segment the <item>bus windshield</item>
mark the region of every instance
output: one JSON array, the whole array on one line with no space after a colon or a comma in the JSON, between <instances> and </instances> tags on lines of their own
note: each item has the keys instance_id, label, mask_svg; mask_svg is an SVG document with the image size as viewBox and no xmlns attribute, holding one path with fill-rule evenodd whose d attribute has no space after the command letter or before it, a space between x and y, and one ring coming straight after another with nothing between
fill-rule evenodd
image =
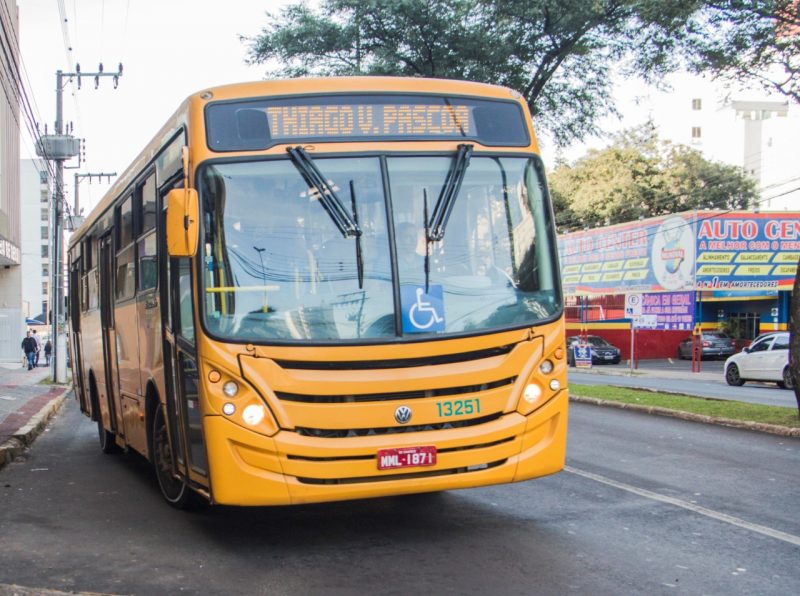
<instances>
[{"instance_id":1,"label":"bus windshield","mask_svg":"<svg viewBox=\"0 0 800 596\"><path fill-rule=\"evenodd\" d=\"M313 157L313 164L326 183L312 185L289 159L219 162L201 167L198 184L203 208L203 314L207 330L216 337L259 343L417 339L432 335L471 334L532 325L558 314L561 300L556 274L552 224L547 204L540 160L536 157L489 156L482 154L472 156L457 194L451 202L446 231L439 239L430 235L430 217L453 163L453 156ZM331 207L335 204L343 219L356 225L344 232Z\"/></svg>"}]
</instances>

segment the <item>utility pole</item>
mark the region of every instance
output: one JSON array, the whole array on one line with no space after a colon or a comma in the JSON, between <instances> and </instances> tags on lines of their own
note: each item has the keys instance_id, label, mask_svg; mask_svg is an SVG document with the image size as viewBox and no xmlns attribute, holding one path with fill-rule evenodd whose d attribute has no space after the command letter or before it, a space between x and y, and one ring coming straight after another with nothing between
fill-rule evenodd
<instances>
[{"instance_id":1,"label":"utility pole","mask_svg":"<svg viewBox=\"0 0 800 596\"><path fill-rule=\"evenodd\" d=\"M95 176L101 183L104 177L109 184L113 176L114 178L117 174L116 172L110 173L100 172L102 173L74 173L74 202L73 215L77 217L81 215L81 211L79 203L79 184L81 180L88 178L90 183L90 185Z\"/></svg>"},{"instance_id":2,"label":"utility pole","mask_svg":"<svg viewBox=\"0 0 800 596\"><path fill-rule=\"evenodd\" d=\"M112 77L115 89L122 74L122 63L116 72L104 72L102 62L96 72L82 74L79 63L74 72L64 72L59 69L56 73L56 109L55 134L42 136L36 153L40 156L55 162L55 183L53 207L53 269L51 273L52 353L53 381L59 383L66 382L66 336L60 332L64 322L62 312L64 301L63 220L64 196L63 171L64 161L80 154L80 141L72 136L63 134L63 90L66 76L68 82L76 78L79 90L81 86L81 78L85 76L93 77L97 90L101 77Z\"/></svg>"}]
</instances>

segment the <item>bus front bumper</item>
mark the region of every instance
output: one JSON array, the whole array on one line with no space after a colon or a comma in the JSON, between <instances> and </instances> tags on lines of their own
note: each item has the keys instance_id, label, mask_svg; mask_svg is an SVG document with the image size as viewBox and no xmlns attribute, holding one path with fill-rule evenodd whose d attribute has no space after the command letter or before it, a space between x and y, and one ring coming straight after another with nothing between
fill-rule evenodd
<instances>
[{"instance_id":1,"label":"bus front bumper","mask_svg":"<svg viewBox=\"0 0 800 596\"><path fill-rule=\"evenodd\" d=\"M438 491L521 481L558 472L564 465L566 441L568 393L566 389L526 417L514 412L482 425L459 429L332 439L309 437L282 430L273 437L266 437L235 424L219 416L207 416L204 422L212 483L211 488L213 503L250 506L300 504ZM438 460L434 466L383 470L377 469L377 450L401 447L436 446Z\"/></svg>"}]
</instances>

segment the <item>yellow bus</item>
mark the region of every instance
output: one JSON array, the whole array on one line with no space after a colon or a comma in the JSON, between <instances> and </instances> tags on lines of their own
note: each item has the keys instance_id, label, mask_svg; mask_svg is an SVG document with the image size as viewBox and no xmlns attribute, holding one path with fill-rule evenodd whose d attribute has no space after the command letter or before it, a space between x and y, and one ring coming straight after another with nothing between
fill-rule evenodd
<instances>
[{"instance_id":1,"label":"yellow bus","mask_svg":"<svg viewBox=\"0 0 800 596\"><path fill-rule=\"evenodd\" d=\"M446 490L519 481L558 472L564 465L568 404L563 312L552 209L530 115L520 94L503 87L445 80L377 77L277 80L211 88L189 96L72 236L69 244L70 334L75 390L82 411L96 423L103 452L133 449L152 461L163 497L178 508L195 494L215 504L244 505L294 504Z\"/></svg>"}]
</instances>

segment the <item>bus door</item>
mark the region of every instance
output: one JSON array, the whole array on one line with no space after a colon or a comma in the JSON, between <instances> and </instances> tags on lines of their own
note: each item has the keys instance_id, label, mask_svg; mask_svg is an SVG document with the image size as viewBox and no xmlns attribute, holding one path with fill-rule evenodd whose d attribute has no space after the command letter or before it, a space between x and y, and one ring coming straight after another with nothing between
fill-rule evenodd
<instances>
[{"instance_id":1,"label":"bus door","mask_svg":"<svg viewBox=\"0 0 800 596\"><path fill-rule=\"evenodd\" d=\"M168 422L177 466L186 478L197 484L208 486L207 473L207 460L201 425L202 419L199 402L199 379L196 354L193 297L192 258L171 258L167 253L165 236L161 233L159 256L163 261L162 271L161 295L164 326L164 366ZM161 230L164 230L164 211L162 211Z\"/></svg>"},{"instance_id":2,"label":"bus door","mask_svg":"<svg viewBox=\"0 0 800 596\"><path fill-rule=\"evenodd\" d=\"M70 326L72 333L72 356L71 361L73 376L76 384L80 409L84 412L89 412L85 387L83 364L82 344L80 326L81 309L80 298L81 293L80 288L80 261L71 264L69 284L70 292L68 297Z\"/></svg>"},{"instance_id":3,"label":"bus door","mask_svg":"<svg viewBox=\"0 0 800 596\"><path fill-rule=\"evenodd\" d=\"M109 413L110 430L116 434L123 435L123 428L119 403L119 380L117 362L117 341L114 323L114 275L115 271L113 233L109 233L99 239L100 293L100 302L104 363L107 406Z\"/></svg>"}]
</instances>

